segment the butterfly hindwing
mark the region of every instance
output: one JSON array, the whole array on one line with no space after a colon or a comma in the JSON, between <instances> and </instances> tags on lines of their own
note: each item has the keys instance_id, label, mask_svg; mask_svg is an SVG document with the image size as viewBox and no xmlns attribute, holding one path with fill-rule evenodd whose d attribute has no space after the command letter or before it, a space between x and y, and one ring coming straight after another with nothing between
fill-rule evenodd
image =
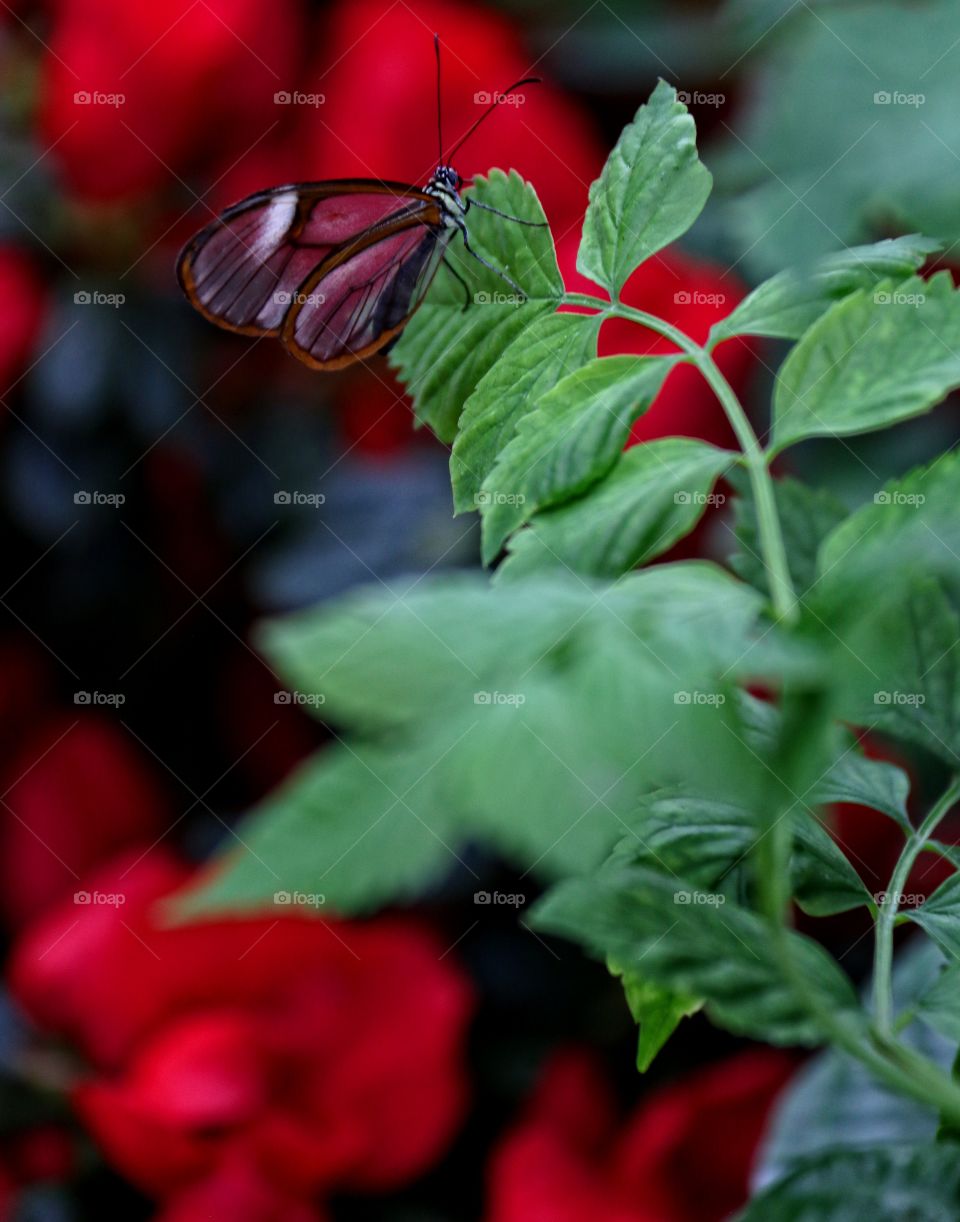
<instances>
[{"instance_id":1,"label":"butterfly hindwing","mask_svg":"<svg viewBox=\"0 0 960 1222\"><path fill-rule=\"evenodd\" d=\"M441 226L437 202L420 190L405 184L357 180L341 180L314 184L289 185L258 193L227 210L193 239L181 255L177 273L190 301L205 317L223 327L246 334L279 335L302 287L314 279L319 268L334 256L368 240L375 246L380 231L391 235L399 228L418 240L409 242L411 249Z\"/></svg>"},{"instance_id":2,"label":"butterfly hindwing","mask_svg":"<svg viewBox=\"0 0 960 1222\"><path fill-rule=\"evenodd\" d=\"M419 224L376 233L330 255L302 286L287 316L281 332L282 341L291 353L314 369L335 369L378 351L403 329L411 315L420 305L438 267L453 230Z\"/></svg>"}]
</instances>

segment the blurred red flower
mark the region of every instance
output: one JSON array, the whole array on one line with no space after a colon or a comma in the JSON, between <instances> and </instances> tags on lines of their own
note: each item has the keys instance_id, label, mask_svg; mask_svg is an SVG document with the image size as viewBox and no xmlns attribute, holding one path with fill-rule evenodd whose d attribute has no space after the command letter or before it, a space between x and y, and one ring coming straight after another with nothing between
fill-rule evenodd
<instances>
[{"instance_id":1,"label":"blurred red flower","mask_svg":"<svg viewBox=\"0 0 960 1222\"><path fill-rule=\"evenodd\" d=\"M631 1222L720 1222L745 1200L749 1170L770 1106L795 1066L791 1057L765 1048L747 1051L692 1074L647 1096L619 1132L610 1091L592 1058L575 1050L556 1055L546 1068L524 1116L495 1153L490 1170L488 1222Z\"/></svg>"},{"instance_id":2,"label":"blurred red flower","mask_svg":"<svg viewBox=\"0 0 960 1222\"><path fill-rule=\"evenodd\" d=\"M228 164L266 135L279 117L273 94L287 88L297 69L303 34L298 0L202 0L153 0L147 4L132 4L119 0L60 0L54 7L41 84L40 139L60 168L70 194L92 202L125 200L164 187L175 187L177 178L214 159Z\"/></svg>"},{"instance_id":3,"label":"blurred red flower","mask_svg":"<svg viewBox=\"0 0 960 1222\"><path fill-rule=\"evenodd\" d=\"M5 395L26 364L36 343L45 315L46 295L41 279L30 258L18 248L10 244L0 244L0 299L3 303L3 310L0 316L0 396Z\"/></svg>"},{"instance_id":4,"label":"blurred red flower","mask_svg":"<svg viewBox=\"0 0 960 1222\"><path fill-rule=\"evenodd\" d=\"M441 39L444 144L450 148L480 115L490 96L536 68L531 55L523 50L518 28L501 15L482 7L448 0L420 0L400 6L388 0L351 0L333 6L320 58L309 78L309 87L326 98L309 121L313 147L307 162L323 177L365 176L425 183L437 163L436 73L432 35L437 30ZM524 88L479 128L453 160L466 180L493 167L514 168L534 182L549 217L559 233L578 220L590 181L599 171L604 156L585 111L548 82Z\"/></svg>"},{"instance_id":5,"label":"blurred red flower","mask_svg":"<svg viewBox=\"0 0 960 1222\"><path fill-rule=\"evenodd\" d=\"M113 1165L141 1189L168 1203L169 1219L185 1222L242 1193L243 1182L260 1182L265 1208L248 1212L251 1221L301 1215L281 1213L284 1199L307 1200L330 1189L375 1190L393 1188L421 1172L439 1155L460 1118L465 1096L460 1047L472 1003L468 985L427 930L413 921L384 919L359 925L290 915L224 920L184 927L163 927L150 917L157 900L188 879L190 871L157 849L137 860L129 857L88 882L90 903L62 905L36 922L15 947L10 974L14 994L41 1025L68 1038L99 1070L75 1089L75 1107Z\"/></svg>"},{"instance_id":6,"label":"blurred red flower","mask_svg":"<svg viewBox=\"0 0 960 1222\"><path fill-rule=\"evenodd\" d=\"M0 813L0 913L8 924L17 926L77 889L83 877L94 867L131 844L153 839L166 828L170 814L133 742L110 722L79 707L69 714L51 708L43 691L46 675L43 665L14 638L0 646L3 680L0 684L0 724L6 729L0 775L3 809Z\"/></svg>"}]
</instances>

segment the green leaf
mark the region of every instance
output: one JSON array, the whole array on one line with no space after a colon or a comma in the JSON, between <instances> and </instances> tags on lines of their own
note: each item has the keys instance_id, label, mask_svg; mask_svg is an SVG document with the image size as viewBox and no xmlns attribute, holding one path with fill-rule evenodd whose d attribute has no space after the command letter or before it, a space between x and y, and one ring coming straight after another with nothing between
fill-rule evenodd
<instances>
[{"instance_id":1,"label":"green leaf","mask_svg":"<svg viewBox=\"0 0 960 1222\"><path fill-rule=\"evenodd\" d=\"M569 313L547 315L532 323L506 350L481 379L465 403L451 457L451 474L455 509L457 513L478 508L477 495L496 462L498 456L515 434L519 422L562 377L595 356L600 317Z\"/></svg>"},{"instance_id":2,"label":"green leaf","mask_svg":"<svg viewBox=\"0 0 960 1222\"><path fill-rule=\"evenodd\" d=\"M796 340L835 302L859 289L870 288L880 280L905 278L920 268L929 256L941 248L937 242L917 233L868 245L847 248L823 257L807 269L789 269L760 284L725 318L712 328L709 341L712 345L737 334Z\"/></svg>"},{"instance_id":3,"label":"green leaf","mask_svg":"<svg viewBox=\"0 0 960 1222\"><path fill-rule=\"evenodd\" d=\"M428 424L443 441L453 441L464 404L510 343L522 335L530 325L554 311L564 290L549 229L517 225L476 208L469 213L468 224L471 244L479 254L517 281L527 297L524 304L515 303L510 286L467 254L456 240L447 251L448 258L468 285L472 303L464 310L464 289L446 269L440 270L425 300L390 353L390 362L413 399L418 421ZM546 220L533 188L516 174L493 170L487 178L479 177L467 195L516 217L542 223Z\"/></svg>"},{"instance_id":4,"label":"green leaf","mask_svg":"<svg viewBox=\"0 0 960 1222\"><path fill-rule=\"evenodd\" d=\"M192 901L194 912L270 906L275 890L323 891L332 909L355 911L408 895L457 863L464 842L482 840L539 877L556 878L597 867L609 853L646 788L675 782L695 755L706 783L719 789L748 786L760 765L728 730L732 687L748 654L751 674L779 684L787 673L801 679L809 660L792 656L780 629L761 623L762 598L709 563L658 565L605 590L580 580L540 578L494 591L481 575L463 574L421 580L409 589L361 591L267 627L268 653L292 689L325 696L317 711L342 734L342 746L326 748L241 824L239 845ZM719 707L676 699L684 690L711 693L727 702ZM764 656L750 648L762 637Z\"/></svg>"},{"instance_id":5,"label":"green leaf","mask_svg":"<svg viewBox=\"0 0 960 1222\"><path fill-rule=\"evenodd\" d=\"M537 515L530 527L513 537L508 560L501 566L500 574L511 577L559 565L596 577L618 577L665 551L691 530L707 507L714 482L736 461L736 455L692 439L670 438L634 446L621 457L608 476L575 501Z\"/></svg>"},{"instance_id":6,"label":"green leaf","mask_svg":"<svg viewBox=\"0 0 960 1222\"><path fill-rule=\"evenodd\" d=\"M596 359L560 380L520 422L513 438L499 456L480 493L483 528L483 559L488 563L495 558L507 536L541 508L573 496L585 490L613 466L625 446L633 422L649 407L678 358L615 356Z\"/></svg>"},{"instance_id":7,"label":"green leaf","mask_svg":"<svg viewBox=\"0 0 960 1222\"><path fill-rule=\"evenodd\" d=\"M960 570L960 517L955 510L960 498L960 453L953 449L876 492L872 501L851 515L825 539L819 555L816 610L832 623L849 607L851 618L859 619L871 606L899 599L902 586L914 579L938 574L955 586Z\"/></svg>"},{"instance_id":8,"label":"green leaf","mask_svg":"<svg viewBox=\"0 0 960 1222\"><path fill-rule=\"evenodd\" d=\"M806 437L851 435L881 428L928 411L960 384L960 301L947 271L925 281L917 277L897 283L887 282L882 289L855 292L836 304L811 326L785 361L777 380L773 405L773 450L778 451Z\"/></svg>"},{"instance_id":9,"label":"green leaf","mask_svg":"<svg viewBox=\"0 0 960 1222\"><path fill-rule=\"evenodd\" d=\"M920 907L903 907L902 912L927 932L947 954L960 960L960 874L955 874L946 879Z\"/></svg>"},{"instance_id":10,"label":"green leaf","mask_svg":"<svg viewBox=\"0 0 960 1222\"><path fill-rule=\"evenodd\" d=\"M960 1165L953 1142L937 1145L931 1144L915 1147L891 1146L823 1154L804 1161L784 1179L757 1195L737 1217L736 1222L851 1222L860 1222L867 1217L875 1222L941 1222L960 1215Z\"/></svg>"},{"instance_id":11,"label":"green leaf","mask_svg":"<svg viewBox=\"0 0 960 1222\"><path fill-rule=\"evenodd\" d=\"M621 969L613 960L606 965L612 974L620 977L630 1012L639 1028L636 1064L639 1072L644 1074L683 1018L692 1016L702 1008L702 1001L685 997L646 980L637 972Z\"/></svg>"},{"instance_id":12,"label":"green leaf","mask_svg":"<svg viewBox=\"0 0 960 1222\"><path fill-rule=\"evenodd\" d=\"M577 265L580 272L615 296L636 267L687 231L699 215L711 190L711 176L697 157L695 123L677 97L675 89L661 80L645 105L641 106L632 122L624 129L598 180L592 184Z\"/></svg>"},{"instance_id":13,"label":"green leaf","mask_svg":"<svg viewBox=\"0 0 960 1222\"><path fill-rule=\"evenodd\" d=\"M896 765L864 756L856 740L848 739L847 745L810 795L814 804L847 803L864 806L882 813L893 819L906 831L912 830L906 806L911 784L908 775Z\"/></svg>"},{"instance_id":14,"label":"green leaf","mask_svg":"<svg viewBox=\"0 0 960 1222\"><path fill-rule=\"evenodd\" d=\"M385 897L400 899L416 893L426 882L457 863L449 817L431 787L436 783L433 755L418 754L410 747L403 753L359 745L323 749L305 762L242 821L237 841L177 900L177 915L186 918L209 912L262 910L283 914L276 894L297 892L322 898L318 905L300 909L314 915L367 911ZM419 812L430 809L429 823Z\"/></svg>"},{"instance_id":15,"label":"green leaf","mask_svg":"<svg viewBox=\"0 0 960 1222\"><path fill-rule=\"evenodd\" d=\"M846 509L829 491L814 489L790 477L774 481L774 492L791 576L796 593L802 597L816 580L818 551L822 541L847 515ZM734 530L740 550L730 558L730 565L738 575L765 593L769 593L766 567L762 560L755 503L749 481L738 471L734 471L734 481L738 494L734 502Z\"/></svg>"},{"instance_id":16,"label":"green leaf","mask_svg":"<svg viewBox=\"0 0 960 1222\"><path fill-rule=\"evenodd\" d=\"M950 1041L960 1042L960 963L953 963L943 969L935 982L921 997L917 1006L918 1016Z\"/></svg>"},{"instance_id":17,"label":"green leaf","mask_svg":"<svg viewBox=\"0 0 960 1222\"><path fill-rule=\"evenodd\" d=\"M619 963L676 992L703 997L710 1020L730 1031L780 1044L815 1044L826 1037L815 1010L828 1011L833 1018L859 1028L863 1022L850 982L821 947L794 932L779 934L757 915L724 901L722 897L684 886L650 870L635 867L562 883L537 904L533 919L538 928L583 944L597 956L611 956ZM784 972L784 950L792 957L793 973Z\"/></svg>"},{"instance_id":18,"label":"green leaf","mask_svg":"<svg viewBox=\"0 0 960 1222\"><path fill-rule=\"evenodd\" d=\"M745 862L765 827L761 820L741 801L704 792L692 782L674 789L656 792L643 799L635 812L625 820L631 834L618 844L616 860L646 866L709 891L718 891L725 878ZM792 811L793 847L790 869L793 894L802 910L814 915L830 915L868 903L871 897L854 869L812 812L799 806Z\"/></svg>"}]
</instances>

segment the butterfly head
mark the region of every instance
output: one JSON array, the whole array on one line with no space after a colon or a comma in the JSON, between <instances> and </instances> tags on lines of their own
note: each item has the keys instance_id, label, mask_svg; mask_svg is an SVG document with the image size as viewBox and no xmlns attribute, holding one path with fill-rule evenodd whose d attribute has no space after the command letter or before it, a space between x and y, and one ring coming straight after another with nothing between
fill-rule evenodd
<instances>
[{"instance_id":1,"label":"butterfly head","mask_svg":"<svg viewBox=\"0 0 960 1222\"><path fill-rule=\"evenodd\" d=\"M464 209L459 193L463 183L463 179L456 169L449 165L439 164L433 174L426 188L426 192L436 198L446 207L448 211L460 212Z\"/></svg>"}]
</instances>

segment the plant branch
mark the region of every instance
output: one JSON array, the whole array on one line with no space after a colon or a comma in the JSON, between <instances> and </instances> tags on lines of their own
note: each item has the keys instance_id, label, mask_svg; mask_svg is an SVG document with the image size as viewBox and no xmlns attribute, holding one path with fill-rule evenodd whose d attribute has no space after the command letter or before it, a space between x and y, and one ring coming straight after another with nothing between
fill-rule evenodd
<instances>
[{"instance_id":1,"label":"plant branch","mask_svg":"<svg viewBox=\"0 0 960 1222\"><path fill-rule=\"evenodd\" d=\"M942 795L907 841L891 876L888 889L878 910L875 933L873 996L875 1021L881 1033L890 1033L893 1021L892 979L893 935L901 895L907 884L912 867L943 818L960 799L960 777L955 777Z\"/></svg>"},{"instance_id":2,"label":"plant branch","mask_svg":"<svg viewBox=\"0 0 960 1222\"><path fill-rule=\"evenodd\" d=\"M701 373L719 400L741 448L748 471L756 505L760 546L769 580L771 599L776 617L791 622L797 618L797 601L790 574L776 504L772 480L763 449L737 396L710 353L673 325L658 317L617 302L610 302L584 294L567 294L564 303L598 309L607 315L619 317L635 322L667 338L684 352Z\"/></svg>"}]
</instances>

